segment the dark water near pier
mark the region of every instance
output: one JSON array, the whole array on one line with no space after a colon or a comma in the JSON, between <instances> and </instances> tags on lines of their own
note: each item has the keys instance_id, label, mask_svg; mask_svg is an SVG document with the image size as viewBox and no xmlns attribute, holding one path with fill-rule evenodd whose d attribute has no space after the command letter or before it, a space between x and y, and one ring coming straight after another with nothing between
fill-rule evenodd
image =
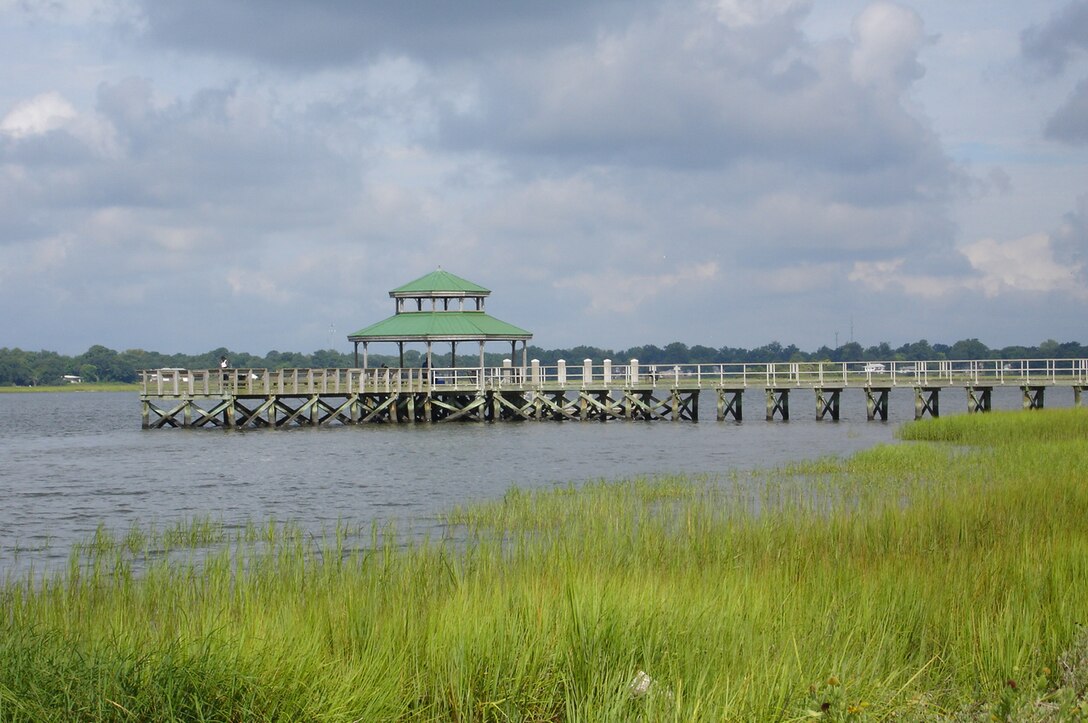
<instances>
[{"instance_id":1,"label":"dark water near pier","mask_svg":"<svg viewBox=\"0 0 1088 723\"><path fill-rule=\"evenodd\" d=\"M206 515L234 526L269 520L292 521L316 532L333 527L339 519L352 524L393 521L420 532L437 529L436 515L456 505L501 497L510 486L547 487L596 479L673 473L720 474L829 455L842 455L893 440L896 427L913 416L913 397L909 388L892 390L889 422L866 422L863 392L855 389L843 392L841 422L816 422L814 396L805 390L791 394L791 422L763 422L762 392L746 394L746 422L543 422L355 427L252 431L140 429L140 407L136 393L76 393L0 394L0 574L28 566L45 569L66 560L71 543L87 539L100 524L121 533L135 523L157 527ZM949 389L941 394L942 414L960 413L967 408L963 389ZM1011 410L1020 406L1020 391L1015 388L994 390L994 408ZM1071 406L1072 391L1048 389L1047 406Z\"/></svg>"}]
</instances>

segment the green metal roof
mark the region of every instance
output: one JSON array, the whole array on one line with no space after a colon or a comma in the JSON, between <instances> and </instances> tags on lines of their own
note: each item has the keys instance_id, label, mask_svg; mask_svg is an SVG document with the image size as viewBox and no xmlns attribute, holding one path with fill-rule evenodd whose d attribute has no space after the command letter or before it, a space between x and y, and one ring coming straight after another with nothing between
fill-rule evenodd
<instances>
[{"instance_id":1,"label":"green metal roof","mask_svg":"<svg viewBox=\"0 0 1088 723\"><path fill-rule=\"evenodd\" d=\"M526 340L532 337L531 332L492 317L481 311L426 311L400 313L348 335L348 341L435 341L458 340Z\"/></svg>"},{"instance_id":2,"label":"green metal roof","mask_svg":"<svg viewBox=\"0 0 1088 723\"><path fill-rule=\"evenodd\" d=\"M391 297L410 296L486 296L490 294L490 290L439 268L439 269L415 280L407 283L389 292Z\"/></svg>"}]
</instances>

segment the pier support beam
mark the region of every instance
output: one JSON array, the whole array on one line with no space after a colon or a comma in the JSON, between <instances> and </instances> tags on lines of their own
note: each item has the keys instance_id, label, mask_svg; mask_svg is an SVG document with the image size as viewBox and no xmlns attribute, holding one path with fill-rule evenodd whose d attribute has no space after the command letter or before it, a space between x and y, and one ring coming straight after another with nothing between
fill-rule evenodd
<instances>
[{"instance_id":1,"label":"pier support beam","mask_svg":"<svg viewBox=\"0 0 1088 723\"><path fill-rule=\"evenodd\" d=\"M1023 395L1023 407L1025 410L1032 409L1044 409L1044 397L1045 387L1041 386L1023 386L1021 388Z\"/></svg>"},{"instance_id":2,"label":"pier support beam","mask_svg":"<svg viewBox=\"0 0 1088 723\"><path fill-rule=\"evenodd\" d=\"M1082 406L1082 394L1084 387L1080 386L1073 386L1074 396L1074 407L1078 408Z\"/></svg>"},{"instance_id":3,"label":"pier support beam","mask_svg":"<svg viewBox=\"0 0 1088 723\"><path fill-rule=\"evenodd\" d=\"M789 421L789 388L766 388L766 421L773 421L776 414L780 415L782 421Z\"/></svg>"},{"instance_id":4,"label":"pier support beam","mask_svg":"<svg viewBox=\"0 0 1088 723\"><path fill-rule=\"evenodd\" d=\"M829 415L833 421L838 421L840 416L840 398L841 388L815 388L816 400L816 417L817 421L822 421L825 416Z\"/></svg>"},{"instance_id":5,"label":"pier support beam","mask_svg":"<svg viewBox=\"0 0 1088 723\"><path fill-rule=\"evenodd\" d=\"M915 399L915 420L923 418L928 413L931 417L935 418L939 417L939 399L940 387L914 387Z\"/></svg>"},{"instance_id":6,"label":"pier support beam","mask_svg":"<svg viewBox=\"0 0 1088 723\"><path fill-rule=\"evenodd\" d=\"M685 403L683 397L680 400L681 402L680 411L682 415L686 412L686 417L689 421L698 422L699 416L699 389L687 391L687 402Z\"/></svg>"},{"instance_id":7,"label":"pier support beam","mask_svg":"<svg viewBox=\"0 0 1088 723\"><path fill-rule=\"evenodd\" d=\"M968 401L967 413L986 412L991 411L991 399L992 387L988 386L974 386L966 388Z\"/></svg>"},{"instance_id":8,"label":"pier support beam","mask_svg":"<svg viewBox=\"0 0 1088 723\"><path fill-rule=\"evenodd\" d=\"M867 420L872 421L878 418L882 421L887 421L888 417L888 397L890 388L886 387L867 387L864 388L866 399Z\"/></svg>"},{"instance_id":9,"label":"pier support beam","mask_svg":"<svg viewBox=\"0 0 1088 723\"><path fill-rule=\"evenodd\" d=\"M717 389L717 421L723 421L728 417L732 417L734 421L738 422L742 421L742 399L743 389Z\"/></svg>"}]
</instances>

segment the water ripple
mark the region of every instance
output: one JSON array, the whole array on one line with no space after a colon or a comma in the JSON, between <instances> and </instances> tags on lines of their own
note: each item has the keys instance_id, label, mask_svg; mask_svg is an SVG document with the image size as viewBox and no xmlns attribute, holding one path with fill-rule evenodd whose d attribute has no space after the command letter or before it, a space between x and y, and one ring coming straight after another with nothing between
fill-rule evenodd
<instances>
[{"instance_id":1,"label":"water ripple","mask_svg":"<svg viewBox=\"0 0 1088 723\"><path fill-rule=\"evenodd\" d=\"M160 526L197 517L211 517L234 529L272 518L293 520L317 533L339 521L366 526L391 521L435 534L436 515L458 504L500 498L510 486L548 487L591 479L672 473L712 474L772 465L830 454L845 454L893 439L895 426L914 412L910 390L894 390L890 405L894 423L867 423L863 394L843 395L841 423L818 422L798 410L788 424L755 419L741 423L539 423L372 426L223 433L213 430L140 430L139 401L134 393L0 394L0 574L34 565L63 563L73 542L85 539L100 525L122 532L134 524ZM993 402L997 408L1019 408L1019 390L995 389ZM951 392L942 408L954 412Z\"/></svg>"}]
</instances>

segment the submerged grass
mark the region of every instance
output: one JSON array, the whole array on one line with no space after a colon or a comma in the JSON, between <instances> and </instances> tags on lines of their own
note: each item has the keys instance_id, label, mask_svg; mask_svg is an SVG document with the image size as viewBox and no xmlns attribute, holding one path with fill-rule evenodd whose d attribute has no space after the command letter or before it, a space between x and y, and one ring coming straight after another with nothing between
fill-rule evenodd
<instances>
[{"instance_id":1,"label":"submerged grass","mask_svg":"<svg viewBox=\"0 0 1088 723\"><path fill-rule=\"evenodd\" d=\"M315 539L292 524L266 523L231 532L209 521L113 536L104 530L75 551L67 571L53 578L6 582L0 597L0 719L9 720L796 720L818 717L833 720L1073 720L1083 717L1088 686L1088 635L1078 626L1088 615L1088 412L1072 410L953 417L909 425L901 435L911 442L774 470L704 479L676 477L590 484L547 491L510 490L502 500L449 513L450 539L405 545L390 530L337 528Z\"/></svg>"}]
</instances>

